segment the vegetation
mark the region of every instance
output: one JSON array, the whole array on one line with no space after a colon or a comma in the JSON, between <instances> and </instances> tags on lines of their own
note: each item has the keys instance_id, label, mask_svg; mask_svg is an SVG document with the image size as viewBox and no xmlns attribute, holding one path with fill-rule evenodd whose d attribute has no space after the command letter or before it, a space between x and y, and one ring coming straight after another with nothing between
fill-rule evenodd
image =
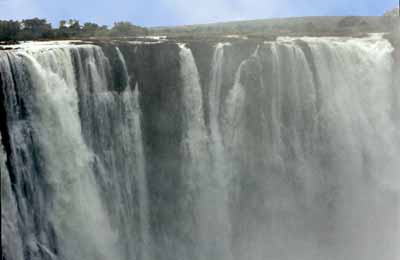
<instances>
[{"instance_id":1,"label":"vegetation","mask_svg":"<svg viewBox=\"0 0 400 260\"><path fill-rule=\"evenodd\" d=\"M385 12L384 16L389 17L400 17L400 7L397 7L393 9L386 12Z\"/></svg>"},{"instance_id":2,"label":"vegetation","mask_svg":"<svg viewBox=\"0 0 400 260\"><path fill-rule=\"evenodd\" d=\"M70 19L68 21L64 20L60 21L58 28L52 28L51 24L46 21L46 19L33 18L20 21L8 20L10 21L0 20L0 42L6 42L10 43L27 40L43 40L66 39L96 37L119 37L140 36L147 35L148 33L147 29L134 25L129 22L116 22L113 27L109 29L107 26L101 26L94 23L85 23L82 26L78 20Z\"/></svg>"},{"instance_id":3,"label":"vegetation","mask_svg":"<svg viewBox=\"0 0 400 260\"><path fill-rule=\"evenodd\" d=\"M134 25L129 22L116 22L113 27L110 31L110 36L118 37L122 36L143 35L147 35L147 29L139 27Z\"/></svg>"},{"instance_id":4,"label":"vegetation","mask_svg":"<svg viewBox=\"0 0 400 260\"><path fill-rule=\"evenodd\" d=\"M302 17L282 19L274 19L232 22L201 25L196 25L172 27L145 28L137 26L125 21L117 22L110 28L89 22L82 25L78 20L71 19L59 21L58 28L52 28L51 24L44 19L35 18L18 21L4 21L0 20L0 42L10 43L19 41L30 40L77 39L84 39L94 37L100 38L107 37L130 37L150 35L164 35L170 38L183 38L197 39L216 38L235 35L264 40L274 39L278 36L358 36L373 32L392 32L400 30L400 19L398 15L399 11L397 8L386 12L384 16L368 17L357 16L341 17Z\"/></svg>"}]
</instances>

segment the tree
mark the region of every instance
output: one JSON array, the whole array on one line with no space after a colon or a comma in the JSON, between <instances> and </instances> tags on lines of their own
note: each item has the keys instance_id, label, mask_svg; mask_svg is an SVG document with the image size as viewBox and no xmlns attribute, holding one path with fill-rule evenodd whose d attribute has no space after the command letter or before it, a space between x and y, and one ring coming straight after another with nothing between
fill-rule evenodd
<instances>
[{"instance_id":1,"label":"tree","mask_svg":"<svg viewBox=\"0 0 400 260\"><path fill-rule=\"evenodd\" d=\"M31 40L35 39L46 38L51 38L53 35L51 24L46 21L46 19L32 18L34 19L28 19L22 20L22 38L27 39L31 39Z\"/></svg>"},{"instance_id":2,"label":"tree","mask_svg":"<svg viewBox=\"0 0 400 260\"><path fill-rule=\"evenodd\" d=\"M20 21L4 21L0 20L0 41L36 40L41 39L52 39L56 38L61 39L66 39L74 37L85 37L118 36L130 36L147 35L148 33L147 29L134 25L129 22L121 22L115 23L112 29L110 30L105 26L101 26L95 23L86 22L82 27L77 19L61 20L58 28L53 29L50 23L47 22L46 19L32 18L34 19L27 19Z\"/></svg>"},{"instance_id":3,"label":"tree","mask_svg":"<svg viewBox=\"0 0 400 260\"><path fill-rule=\"evenodd\" d=\"M101 31L101 27L98 25L97 24L88 22L89 23L85 23L82 28L82 34L85 36L92 36L96 34L100 29Z\"/></svg>"},{"instance_id":4,"label":"tree","mask_svg":"<svg viewBox=\"0 0 400 260\"><path fill-rule=\"evenodd\" d=\"M70 37L79 35L81 32L81 27L79 21L75 19L69 19L67 23L65 24L65 28L64 30L68 33L66 34Z\"/></svg>"},{"instance_id":5,"label":"tree","mask_svg":"<svg viewBox=\"0 0 400 260\"><path fill-rule=\"evenodd\" d=\"M111 35L114 36L132 36L147 35L147 29L134 25L129 22L116 22L111 30Z\"/></svg>"},{"instance_id":6,"label":"tree","mask_svg":"<svg viewBox=\"0 0 400 260\"><path fill-rule=\"evenodd\" d=\"M62 28L67 28L66 24L67 26L67 21L66 20L62 20L59 22L59 26L60 30Z\"/></svg>"},{"instance_id":7,"label":"tree","mask_svg":"<svg viewBox=\"0 0 400 260\"><path fill-rule=\"evenodd\" d=\"M17 21L9 20L11 21L4 21L0 20L0 41L16 41L17 37L17 34L20 32L21 28L21 24Z\"/></svg>"},{"instance_id":8,"label":"tree","mask_svg":"<svg viewBox=\"0 0 400 260\"><path fill-rule=\"evenodd\" d=\"M387 17L400 17L400 12L399 7L397 7L393 9L386 12L385 12L384 16Z\"/></svg>"},{"instance_id":9,"label":"tree","mask_svg":"<svg viewBox=\"0 0 400 260\"><path fill-rule=\"evenodd\" d=\"M94 23L92 23L88 22L84 24L82 28L83 31L92 32L96 31L96 30L100 29L100 26Z\"/></svg>"},{"instance_id":10,"label":"tree","mask_svg":"<svg viewBox=\"0 0 400 260\"><path fill-rule=\"evenodd\" d=\"M91 23L89 22L84 24L81 30L81 36L89 37L100 36L108 36L109 32L107 26L100 26L95 23Z\"/></svg>"},{"instance_id":11,"label":"tree","mask_svg":"<svg viewBox=\"0 0 400 260\"><path fill-rule=\"evenodd\" d=\"M69 19L68 24L69 25L68 28L69 28L71 32L76 33L80 33L78 32L82 29L81 28L79 21L74 19Z\"/></svg>"},{"instance_id":12,"label":"tree","mask_svg":"<svg viewBox=\"0 0 400 260\"><path fill-rule=\"evenodd\" d=\"M81 27L79 21L74 19L69 19L68 21L64 20L61 20L59 23L59 28L57 33L58 37L67 38L75 36L78 36L81 32Z\"/></svg>"}]
</instances>

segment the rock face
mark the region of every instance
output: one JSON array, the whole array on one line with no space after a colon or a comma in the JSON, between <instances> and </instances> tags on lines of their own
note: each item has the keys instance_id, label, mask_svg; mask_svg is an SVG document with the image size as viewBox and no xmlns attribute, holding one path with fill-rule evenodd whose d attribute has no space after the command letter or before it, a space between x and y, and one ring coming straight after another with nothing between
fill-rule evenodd
<instances>
[{"instance_id":1,"label":"rock face","mask_svg":"<svg viewBox=\"0 0 400 260\"><path fill-rule=\"evenodd\" d=\"M270 41L247 39L189 41L185 44L173 41L145 42L114 41L85 44L57 43L38 43L22 46L17 50L0 51L0 149L2 236L2 260L48 259L53 260L137 260L216 259L220 260L265 259L330 259L397 260L399 256L400 182L399 177L400 131L400 53L398 33L385 36L373 35L365 38L305 37L281 37Z\"/></svg>"}]
</instances>

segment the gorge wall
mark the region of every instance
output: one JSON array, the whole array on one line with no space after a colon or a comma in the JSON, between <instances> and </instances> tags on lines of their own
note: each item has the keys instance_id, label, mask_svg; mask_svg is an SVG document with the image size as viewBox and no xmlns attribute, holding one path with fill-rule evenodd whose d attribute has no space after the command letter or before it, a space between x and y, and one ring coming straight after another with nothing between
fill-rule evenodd
<instances>
[{"instance_id":1,"label":"gorge wall","mask_svg":"<svg viewBox=\"0 0 400 260\"><path fill-rule=\"evenodd\" d=\"M399 49L379 34L361 38L304 37L298 38L281 37L274 41L233 40L224 42L191 41L183 44L170 41L151 42L41 43L25 44L18 49L0 52L1 145L0 149L2 232L2 259L11 260L33 259L104 260L162 260L301 259L396 260L400 255L400 132Z\"/></svg>"}]
</instances>

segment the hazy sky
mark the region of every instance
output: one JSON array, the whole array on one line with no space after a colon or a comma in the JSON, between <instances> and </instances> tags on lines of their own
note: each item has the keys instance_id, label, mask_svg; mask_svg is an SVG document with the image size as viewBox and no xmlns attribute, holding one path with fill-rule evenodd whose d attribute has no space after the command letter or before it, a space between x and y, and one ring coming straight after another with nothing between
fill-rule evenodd
<instances>
[{"instance_id":1,"label":"hazy sky","mask_svg":"<svg viewBox=\"0 0 400 260\"><path fill-rule=\"evenodd\" d=\"M249 19L296 16L350 15L381 15L387 10L397 5L399 0L0 0L0 20L9 19L19 19L35 17L47 18L54 26L58 26L58 20L74 18L84 22L92 21L101 24L111 25L115 21L130 21L135 24L146 26L169 25L176 25L245 19Z\"/></svg>"}]
</instances>

